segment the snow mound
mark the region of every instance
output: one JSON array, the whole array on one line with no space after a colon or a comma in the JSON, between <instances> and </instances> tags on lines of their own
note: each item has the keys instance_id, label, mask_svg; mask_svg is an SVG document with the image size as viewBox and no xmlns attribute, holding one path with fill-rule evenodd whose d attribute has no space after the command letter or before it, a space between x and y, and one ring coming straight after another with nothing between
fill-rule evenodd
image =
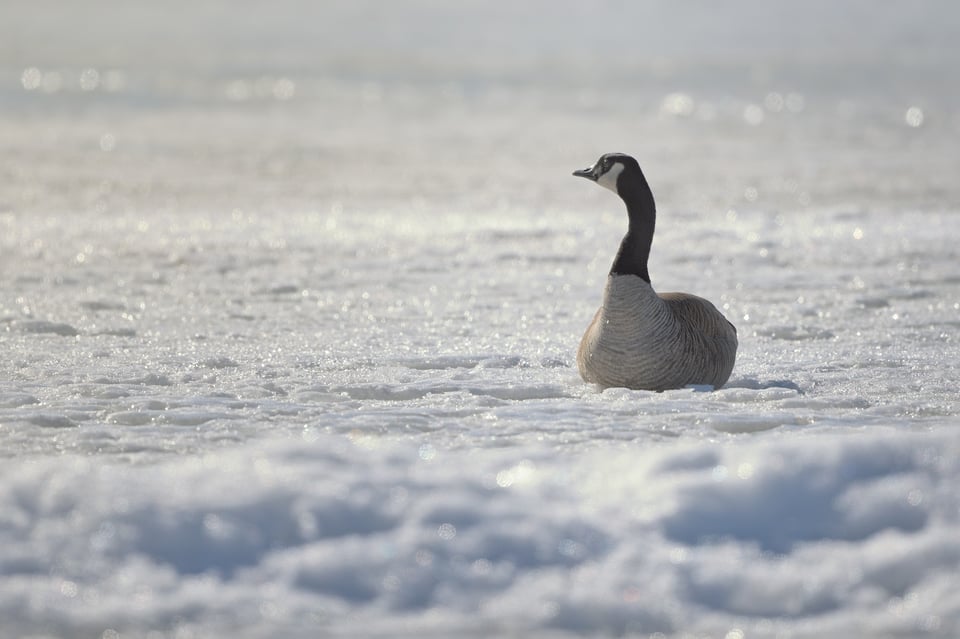
<instances>
[{"instance_id":1,"label":"snow mound","mask_svg":"<svg viewBox=\"0 0 960 639\"><path fill-rule=\"evenodd\" d=\"M842 636L889 634L945 636L960 626L960 595L955 586L960 563L960 500L952 488L960 479L960 440L944 431L932 434L885 434L864 441L851 434L786 438L731 447L708 443L620 449L570 458L550 448L518 447L500 453L388 444L372 438L309 437L301 441L275 440L144 466L46 460L0 472L0 571L0 611L8 632L95 633L193 632L202 635L236 632L255 637L317 633L329 636L440 634L454 632L488 636L509 633L613 635L741 630L749 636L801 635Z\"/></svg>"}]
</instances>

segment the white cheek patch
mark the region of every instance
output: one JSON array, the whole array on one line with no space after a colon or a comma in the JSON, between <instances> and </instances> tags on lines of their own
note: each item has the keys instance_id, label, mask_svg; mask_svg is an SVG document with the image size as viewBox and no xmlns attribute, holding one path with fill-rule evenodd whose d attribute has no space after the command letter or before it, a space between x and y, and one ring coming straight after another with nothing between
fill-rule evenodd
<instances>
[{"instance_id":1,"label":"white cheek patch","mask_svg":"<svg viewBox=\"0 0 960 639\"><path fill-rule=\"evenodd\" d=\"M617 179L624 168L624 164L615 161L608 171L602 175L597 180L597 184L598 184L616 193L618 192L617 187Z\"/></svg>"}]
</instances>

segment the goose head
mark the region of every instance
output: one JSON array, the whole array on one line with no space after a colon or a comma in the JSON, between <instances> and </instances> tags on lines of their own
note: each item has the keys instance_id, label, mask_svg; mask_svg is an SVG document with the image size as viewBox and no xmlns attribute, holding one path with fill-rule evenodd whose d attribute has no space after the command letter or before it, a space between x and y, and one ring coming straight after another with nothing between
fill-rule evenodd
<instances>
[{"instance_id":1,"label":"goose head","mask_svg":"<svg viewBox=\"0 0 960 639\"><path fill-rule=\"evenodd\" d=\"M616 193L625 202L629 220L628 231L623 240L611 270L612 275L635 275L650 283L647 265L655 227L656 207L652 193L639 165L633 157L620 153L609 153L601 156L592 167L573 171L574 176L587 178Z\"/></svg>"},{"instance_id":2,"label":"goose head","mask_svg":"<svg viewBox=\"0 0 960 639\"><path fill-rule=\"evenodd\" d=\"M646 183L638 163L633 157L622 153L608 153L601 156L592 167L577 170L573 172L574 176L587 178L608 189L622 196L630 184Z\"/></svg>"}]
</instances>

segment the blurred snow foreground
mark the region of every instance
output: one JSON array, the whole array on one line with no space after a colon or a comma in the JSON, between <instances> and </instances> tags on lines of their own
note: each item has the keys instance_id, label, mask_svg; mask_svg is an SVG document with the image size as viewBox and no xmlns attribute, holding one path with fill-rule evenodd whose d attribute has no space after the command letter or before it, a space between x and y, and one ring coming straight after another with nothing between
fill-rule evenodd
<instances>
[{"instance_id":1,"label":"blurred snow foreground","mask_svg":"<svg viewBox=\"0 0 960 639\"><path fill-rule=\"evenodd\" d=\"M957 377L960 280L957 276L960 99L953 78L959 10L951 3L884 6L742 2L696 12L670 2L526 4L493 12L485 3L273 3L240 11L220 0L194 6L88 3L59 7L56 21L41 4L12 0L0 24L0 444L0 637L572 637L955 637L960 635L960 446ZM572 360L627 222L621 204L608 193L577 184L569 172L614 149L638 157L658 200L658 229L649 267L657 290L683 290L710 298L739 326L738 364L725 388L648 393L583 385Z\"/></svg>"},{"instance_id":2,"label":"blurred snow foreground","mask_svg":"<svg viewBox=\"0 0 960 639\"><path fill-rule=\"evenodd\" d=\"M783 437L725 447L695 443L673 445L653 454L603 448L573 455L539 447L436 451L426 447L324 436L300 442L260 442L144 466L46 460L4 471L0 491L4 527L2 612L14 633L40 626L52 633L95 632L105 624L121 633L144 628L167 628L186 635L237 632L244 636L321 631L328 636L441 634L464 631L475 636L532 631L547 634L713 633L718 627L769 637L815 627L821 636L931 633L935 636L955 622L960 600L955 584L960 556L957 486L960 454L955 436L886 432L870 439L848 434Z\"/></svg>"}]
</instances>

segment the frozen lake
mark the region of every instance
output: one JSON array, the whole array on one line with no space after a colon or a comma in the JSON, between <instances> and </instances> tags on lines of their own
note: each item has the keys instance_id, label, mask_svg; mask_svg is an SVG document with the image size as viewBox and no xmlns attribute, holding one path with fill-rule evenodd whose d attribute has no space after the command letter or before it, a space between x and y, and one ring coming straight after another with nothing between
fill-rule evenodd
<instances>
[{"instance_id":1,"label":"frozen lake","mask_svg":"<svg viewBox=\"0 0 960 639\"><path fill-rule=\"evenodd\" d=\"M38 637L298 637L494 636L767 637L956 637L960 630L960 446L957 362L960 358L960 91L954 81L960 11L948 2L918 5L736 2L722 9L659 2L529 3L511 8L476 3L283 3L237 9L229 2L63 6L14 0L0 9L0 573L0 635ZM575 348L596 307L627 218L614 195L569 175L609 150L637 156L657 197L659 215L650 266L654 286L711 298L740 330L738 362L726 387L655 393L590 387L576 373Z\"/></svg>"}]
</instances>

